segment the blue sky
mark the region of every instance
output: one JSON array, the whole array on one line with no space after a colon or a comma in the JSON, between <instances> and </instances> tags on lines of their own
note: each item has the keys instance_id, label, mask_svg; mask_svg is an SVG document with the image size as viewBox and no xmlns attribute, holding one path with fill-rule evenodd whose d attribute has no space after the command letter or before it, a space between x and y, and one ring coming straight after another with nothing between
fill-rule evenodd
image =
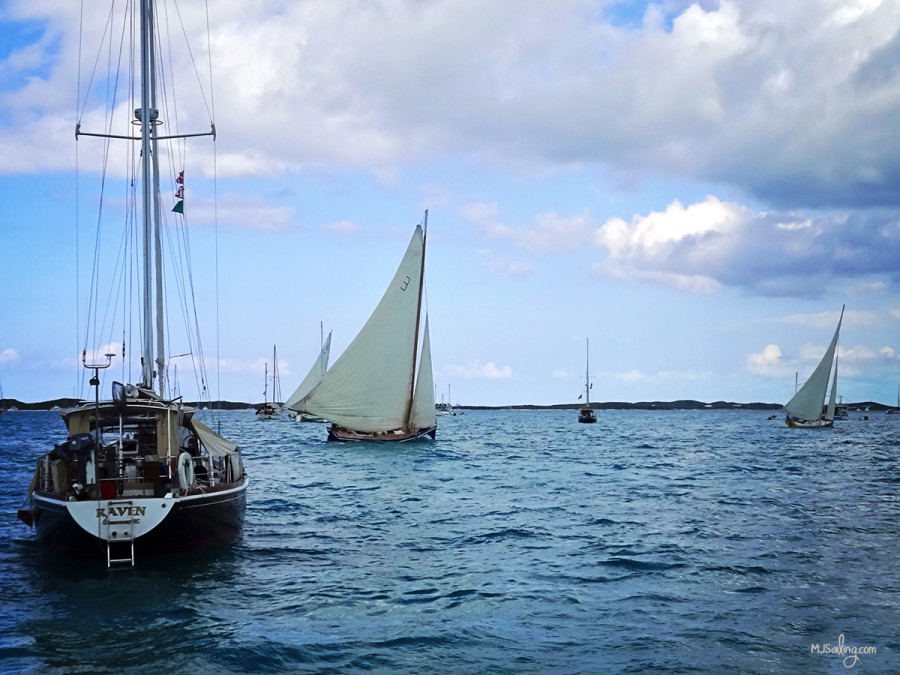
<instances>
[{"instance_id":1,"label":"blue sky","mask_svg":"<svg viewBox=\"0 0 900 675\"><path fill-rule=\"evenodd\" d=\"M612 0L387 0L377 3L210 0L209 13L216 128L215 183L211 142L191 142L186 163L188 224L207 363L224 398L260 401L264 366L277 343L285 397L299 382L318 352L320 320L333 333L332 360L354 338L387 285L425 208L430 209L426 284L438 398L451 386L454 402L495 405L574 402L583 387L585 338L591 341L592 398L599 400L720 400L785 402L824 352L843 304L847 306L840 345L841 393L847 400L894 402L900 382L900 133L900 4L895 0L620 2ZM96 218L98 141L84 138L74 141L76 117L85 128L102 126L100 101L83 93L105 24L107 3L89 3L80 61L78 1L25 0L0 2L0 285L0 375L5 396L33 401L83 393L78 360L84 344L84 317ZM176 54L180 130L206 131L210 108L205 9L197 2L177 6L201 73ZM219 336L216 354L215 248L219 259ZM199 78L208 98L186 94ZM218 234L213 224L212 195L218 194ZM76 113L80 62L83 114ZM174 24L176 5L158 5Z\"/></svg>"}]
</instances>

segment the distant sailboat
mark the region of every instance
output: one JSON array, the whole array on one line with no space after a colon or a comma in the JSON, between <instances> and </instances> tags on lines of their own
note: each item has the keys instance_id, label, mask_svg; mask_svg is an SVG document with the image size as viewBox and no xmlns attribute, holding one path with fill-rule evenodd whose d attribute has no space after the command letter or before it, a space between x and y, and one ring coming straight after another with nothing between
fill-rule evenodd
<instances>
[{"instance_id":1,"label":"distant sailboat","mask_svg":"<svg viewBox=\"0 0 900 675\"><path fill-rule=\"evenodd\" d=\"M263 406L256 411L257 418L264 420L275 419L281 414L281 406L277 400L280 398L280 385L278 377L276 348L273 345L273 376L272 380L273 386L273 394L271 404L268 400L268 396L267 392L268 386L268 381L267 363L265 369L264 402Z\"/></svg>"},{"instance_id":2,"label":"distant sailboat","mask_svg":"<svg viewBox=\"0 0 900 675\"><path fill-rule=\"evenodd\" d=\"M437 416L454 416L457 414L452 405L450 394L450 386L448 383L448 394L446 403L443 399L443 395L440 403L436 403L435 408Z\"/></svg>"},{"instance_id":3,"label":"distant sailboat","mask_svg":"<svg viewBox=\"0 0 900 675\"><path fill-rule=\"evenodd\" d=\"M823 357L810 377L783 408L787 415L785 420L788 427L803 428L817 428L833 426L835 415L838 364L836 354L844 308L842 307L840 318L832 340ZM826 393L830 378L832 383L828 404L825 406Z\"/></svg>"},{"instance_id":4,"label":"distant sailboat","mask_svg":"<svg viewBox=\"0 0 900 675\"><path fill-rule=\"evenodd\" d=\"M591 388L589 372L589 338L586 342L586 368L585 401L584 407L580 411L578 421L581 423L596 423L596 415L590 404L589 393Z\"/></svg>"},{"instance_id":5,"label":"distant sailboat","mask_svg":"<svg viewBox=\"0 0 900 675\"><path fill-rule=\"evenodd\" d=\"M427 218L426 210L423 224L417 226L406 252L389 286L375 310L353 341L312 390L293 404L292 408L316 415L332 423L328 433L329 440L361 441L404 441L427 436L435 438L436 425L429 329L427 314L424 321L421 350L416 371L422 306Z\"/></svg>"},{"instance_id":6,"label":"distant sailboat","mask_svg":"<svg viewBox=\"0 0 900 675\"><path fill-rule=\"evenodd\" d=\"M895 408L887 410L887 414L900 414L900 385L898 385L897 404Z\"/></svg>"},{"instance_id":7,"label":"distant sailboat","mask_svg":"<svg viewBox=\"0 0 900 675\"><path fill-rule=\"evenodd\" d=\"M299 403L321 381L327 371L332 334L331 330L327 339L322 340L323 329L320 323L320 352L310 370L295 391L285 403L284 407L294 413L294 420L302 422L325 422L322 418L308 413L308 412L297 407Z\"/></svg>"}]
</instances>

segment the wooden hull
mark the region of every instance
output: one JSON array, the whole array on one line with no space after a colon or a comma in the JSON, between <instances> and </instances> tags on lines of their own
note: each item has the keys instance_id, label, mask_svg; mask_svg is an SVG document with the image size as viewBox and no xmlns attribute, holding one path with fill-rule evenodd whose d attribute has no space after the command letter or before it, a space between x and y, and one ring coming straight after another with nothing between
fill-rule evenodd
<instances>
[{"instance_id":1,"label":"wooden hull","mask_svg":"<svg viewBox=\"0 0 900 675\"><path fill-rule=\"evenodd\" d=\"M814 420L801 420L788 417L785 420L786 425L791 428L832 428L834 421L826 419Z\"/></svg>"},{"instance_id":2,"label":"wooden hull","mask_svg":"<svg viewBox=\"0 0 900 675\"><path fill-rule=\"evenodd\" d=\"M130 499L131 507L117 507L128 512L127 519L134 520L133 528L135 559L178 553L211 546L232 544L241 535L246 505L246 489L249 482L245 479L234 487L176 497ZM130 500L89 500L78 502L66 502L51 494L36 492L33 497L33 519L38 539L55 552L81 558L107 558L109 542L118 547L129 542L118 533L122 526L107 523L101 514L106 514L118 504L123 504ZM157 518L154 513L166 514Z\"/></svg>"},{"instance_id":3,"label":"wooden hull","mask_svg":"<svg viewBox=\"0 0 900 675\"><path fill-rule=\"evenodd\" d=\"M427 438L436 438L436 426L422 429L401 429L382 432L359 432L346 429L333 424L328 431L328 441L347 441L351 442L362 441L391 442L401 442Z\"/></svg>"}]
</instances>

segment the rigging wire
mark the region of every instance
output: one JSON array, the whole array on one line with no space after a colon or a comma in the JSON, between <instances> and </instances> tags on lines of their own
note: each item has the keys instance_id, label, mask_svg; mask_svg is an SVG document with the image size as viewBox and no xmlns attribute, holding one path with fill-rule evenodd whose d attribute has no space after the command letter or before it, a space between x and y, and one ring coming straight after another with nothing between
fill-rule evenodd
<instances>
[{"instance_id":1,"label":"rigging wire","mask_svg":"<svg viewBox=\"0 0 900 675\"><path fill-rule=\"evenodd\" d=\"M100 152L100 185L90 289L86 304L83 353L93 344L93 358L99 358L103 347L112 352L113 336L121 329L122 375L124 381L131 381L132 359L125 358L129 346L136 335L143 335L144 313L135 309L141 304L133 295L141 289L139 230L141 221L140 188L142 165L138 144L128 143L124 157L127 180L123 196L124 225L115 256L104 256L102 241L107 212L116 201L107 194L107 184L114 159L112 139L104 137ZM115 45L117 14L114 2L109 12L87 86L83 87L81 68L83 58L81 36L84 30L85 8L81 1L78 82L75 110L80 124L95 88L103 85L97 81L105 51L106 66L103 132L110 136L118 119L117 105L121 107L120 90L126 90L131 110L136 108L138 79L136 71L137 11L130 0L125 3L119 43ZM169 257L167 276L178 299L189 349L184 353L194 359L194 375L201 398L211 401L200 332L188 222L186 217L170 217L162 207L161 196L156 194L156 206L160 210L162 234ZM157 29L154 33L160 86L157 93L163 119L173 121L173 135L178 135L179 106L174 78L168 79L175 70L171 39L166 42L167 50L163 52L161 22L165 22L165 35L171 38L168 8L165 2L164 19L158 12L154 17ZM186 157L186 139L171 139L160 142L159 154L165 156L170 168L170 186L174 179L176 163L183 171ZM80 295L80 220L77 195L80 189L80 159L76 142L76 296ZM217 368L218 380L219 322L219 288L217 200L214 199ZM109 275L110 283L104 306L101 300L101 273L110 267L106 258L114 259ZM128 87L121 87L122 65L127 56ZM214 103L211 92L208 103L201 81L200 88L207 114ZM217 154L213 145L214 191L217 195ZM81 331L81 309L77 299L76 342ZM167 345L173 344L168 315L165 322ZM211 48L208 2L206 7L207 43ZM187 33L176 2L175 8L186 42ZM199 81L199 72L188 42L186 46ZM166 378L168 390L174 394L177 383ZM84 369L79 369L83 395L86 377ZM134 123L128 115L129 130Z\"/></svg>"},{"instance_id":2,"label":"rigging wire","mask_svg":"<svg viewBox=\"0 0 900 675\"><path fill-rule=\"evenodd\" d=\"M75 354L77 352L80 341L80 258L79 254L80 240L79 165L79 150L78 139L76 135L75 152L75 174L74 178L75 186L75 234L75 310L76 314L75 331ZM78 48L76 96L74 114L76 121L79 119L78 110L81 98L81 65L83 41L84 19L84 0L80 1L80 6ZM82 369L75 360L75 367L76 371L73 390L73 396L81 397L78 386Z\"/></svg>"},{"instance_id":3,"label":"rigging wire","mask_svg":"<svg viewBox=\"0 0 900 675\"><path fill-rule=\"evenodd\" d=\"M220 366L221 362L220 351L220 319L219 272L218 223L217 174L217 148L215 136L213 139L213 188L214 198L213 202L214 216L215 260L216 334L216 401L221 405L221 388ZM212 111L212 122L215 123L215 107L212 62L211 34L209 16L209 4L208 0L205 2L207 33L207 49L209 70L210 96Z\"/></svg>"},{"instance_id":4,"label":"rigging wire","mask_svg":"<svg viewBox=\"0 0 900 675\"><path fill-rule=\"evenodd\" d=\"M172 0L181 25L190 59L196 76L201 95L209 117L212 121L213 116L206 98L206 94L196 64L183 21L178 6L177 0ZM207 4L207 37L209 37L208 6ZM212 80L210 80L210 88L212 88Z\"/></svg>"}]
</instances>

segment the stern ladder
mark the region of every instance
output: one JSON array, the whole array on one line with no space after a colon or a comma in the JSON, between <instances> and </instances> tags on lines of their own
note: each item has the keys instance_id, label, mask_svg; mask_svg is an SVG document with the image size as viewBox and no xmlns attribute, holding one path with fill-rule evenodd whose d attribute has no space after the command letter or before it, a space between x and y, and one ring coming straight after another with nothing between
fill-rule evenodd
<instances>
[{"instance_id":1,"label":"stern ladder","mask_svg":"<svg viewBox=\"0 0 900 675\"><path fill-rule=\"evenodd\" d=\"M106 522L103 524L106 528L107 556L107 565L109 569L116 564L121 565L129 562L131 566L135 566L134 543L134 525L135 521L132 508L133 504L131 500L116 500L108 502Z\"/></svg>"}]
</instances>

